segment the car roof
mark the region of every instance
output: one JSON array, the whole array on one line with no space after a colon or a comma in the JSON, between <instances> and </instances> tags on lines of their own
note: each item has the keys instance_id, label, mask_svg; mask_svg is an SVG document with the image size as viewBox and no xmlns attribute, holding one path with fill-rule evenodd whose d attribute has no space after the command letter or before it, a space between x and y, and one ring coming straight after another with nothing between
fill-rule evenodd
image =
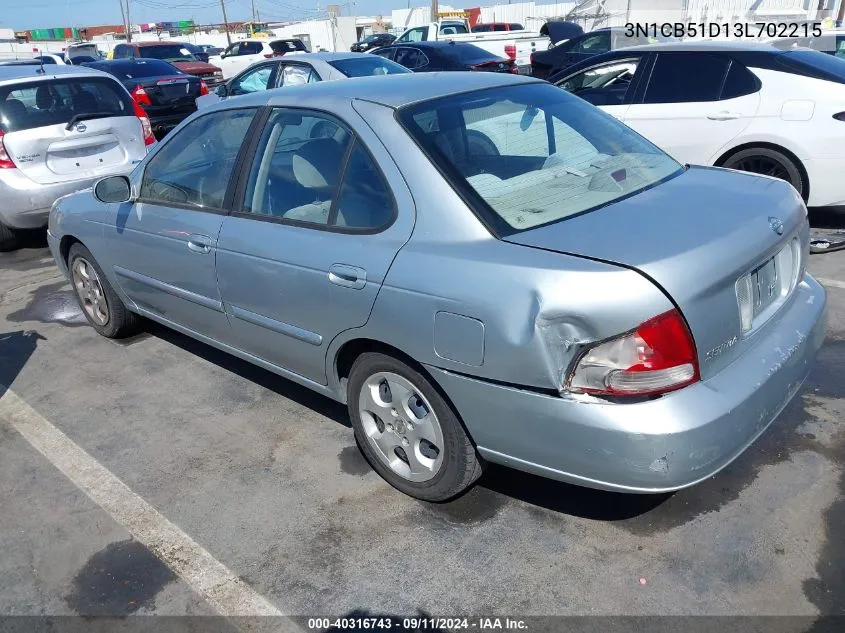
<instances>
[{"instance_id":1,"label":"car roof","mask_svg":"<svg viewBox=\"0 0 845 633\"><path fill-rule=\"evenodd\" d=\"M186 43L179 41L142 41L140 42L135 42L127 43L127 45L134 46L142 46L146 47L153 46L174 46L172 45L184 46Z\"/></svg>"},{"instance_id":2,"label":"car roof","mask_svg":"<svg viewBox=\"0 0 845 633\"><path fill-rule=\"evenodd\" d=\"M5 83L20 80L35 80L47 78L70 77L78 77L96 75L106 76L112 78L108 74L98 70L81 66L63 65L54 65L52 64L44 66L44 73L41 73L41 64L35 64L31 65L10 65L4 66L0 65L0 83Z\"/></svg>"},{"instance_id":3,"label":"car roof","mask_svg":"<svg viewBox=\"0 0 845 633\"><path fill-rule=\"evenodd\" d=\"M395 108L422 101L471 91L504 86L547 82L526 76L503 73L480 73L433 72L429 73L411 73L357 78L340 81L330 81L268 90L240 96L236 99L225 100L208 108L224 109L248 106L282 106L299 102L316 105L321 100L330 101L334 99L360 99Z\"/></svg>"},{"instance_id":4,"label":"car roof","mask_svg":"<svg viewBox=\"0 0 845 633\"><path fill-rule=\"evenodd\" d=\"M280 61L291 62L302 60L319 60L327 62L347 59L368 58L372 58L371 54L352 52L317 52L315 53L304 53L289 57L281 58L276 58Z\"/></svg>"},{"instance_id":5,"label":"car roof","mask_svg":"<svg viewBox=\"0 0 845 633\"><path fill-rule=\"evenodd\" d=\"M438 40L434 41L406 42L395 42L390 46L407 46L432 49L441 49L454 46L475 45L471 42L457 42L450 40Z\"/></svg>"},{"instance_id":6,"label":"car roof","mask_svg":"<svg viewBox=\"0 0 845 633\"><path fill-rule=\"evenodd\" d=\"M656 42L655 43L614 49L617 51L648 51L663 52L701 50L715 52L723 51L728 52L749 52L781 54L781 50L762 42L751 42L717 41L711 41Z\"/></svg>"}]
</instances>

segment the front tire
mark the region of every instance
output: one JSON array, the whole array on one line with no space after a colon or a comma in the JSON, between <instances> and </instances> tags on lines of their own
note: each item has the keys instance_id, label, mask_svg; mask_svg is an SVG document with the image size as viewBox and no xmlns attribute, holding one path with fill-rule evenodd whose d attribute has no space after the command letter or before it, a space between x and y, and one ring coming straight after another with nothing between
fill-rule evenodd
<instances>
[{"instance_id":1,"label":"front tire","mask_svg":"<svg viewBox=\"0 0 845 633\"><path fill-rule=\"evenodd\" d=\"M482 473L482 465L474 447L452 408L426 377L410 366L392 357L379 353L365 353L358 357L352 367L348 383L348 408L356 440L364 456L376 472L397 489L413 497L427 501L444 501L459 495L470 487Z\"/></svg>"},{"instance_id":2,"label":"front tire","mask_svg":"<svg viewBox=\"0 0 845 633\"><path fill-rule=\"evenodd\" d=\"M128 310L109 282L102 270L88 249L80 243L76 243L71 246L68 256L68 268L70 272L71 280L78 302L87 320L98 333L107 338L121 338L136 333L140 321L136 315Z\"/></svg>"},{"instance_id":3,"label":"front tire","mask_svg":"<svg viewBox=\"0 0 845 633\"><path fill-rule=\"evenodd\" d=\"M8 252L17 249L19 245L19 241L17 232L4 224L0 223L0 252Z\"/></svg>"},{"instance_id":4,"label":"front tire","mask_svg":"<svg viewBox=\"0 0 845 633\"><path fill-rule=\"evenodd\" d=\"M798 192L806 202L808 198L808 188L799 166L792 158L777 150L765 147L752 147L737 152L727 157L722 163L721 167L776 177L790 183Z\"/></svg>"}]
</instances>

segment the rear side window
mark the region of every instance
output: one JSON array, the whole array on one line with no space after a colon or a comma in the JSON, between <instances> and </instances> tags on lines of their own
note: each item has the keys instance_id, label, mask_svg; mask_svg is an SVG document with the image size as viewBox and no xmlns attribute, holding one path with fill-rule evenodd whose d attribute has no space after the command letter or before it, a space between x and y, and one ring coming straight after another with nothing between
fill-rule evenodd
<instances>
[{"instance_id":1,"label":"rear side window","mask_svg":"<svg viewBox=\"0 0 845 633\"><path fill-rule=\"evenodd\" d=\"M5 133L67 123L78 114L98 114L103 117L116 116L134 116L134 109L131 99L122 86L112 79L97 77L43 81L0 87L0 127Z\"/></svg>"},{"instance_id":2,"label":"rear side window","mask_svg":"<svg viewBox=\"0 0 845 633\"><path fill-rule=\"evenodd\" d=\"M721 97L722 100L735 98L755 93L760 89L761 84L757 77L743 65L735 61L732 61L722 90Z\"/></svg>"},{"instance_id":3,"label":"rear side window","mask_svg":"<svg viewBox=\"0 0 845 633\"><path fill-rule=\"evenodd\" d=\"M238 55L252 55L261 53L263 49L263 44L256 42L244 42L241 46Z\"/></svg>"},{"instance_id":4,"label":"rear side window","mask_svg":"<svg viewBox=\"0 0 845 633\"><path fill-rule=\"evenodd\" d=\"M720 97L730 62L727 58L701 53L676 53L670 54L662 53L658 55L651 74L644 98L644 103L672 103L717 101Z\"/></svg>"}]
</instances>

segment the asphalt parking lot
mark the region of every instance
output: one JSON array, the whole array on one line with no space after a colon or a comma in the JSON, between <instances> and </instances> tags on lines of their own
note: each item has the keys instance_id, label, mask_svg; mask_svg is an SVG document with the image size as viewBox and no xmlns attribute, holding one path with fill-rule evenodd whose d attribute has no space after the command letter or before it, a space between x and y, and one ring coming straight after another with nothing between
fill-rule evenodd
<instances>
[{"instance_id":1,"label":"asphalt parking lot","mask_svg":"<svg viewBox=\"0 0 845 633\"><path fill-rule=\"evenodd\" d=\"M699 486L668 496L627 496L583 489L492 467L474 490L456 501L438 505L422 503L395 491L370 470L356 448L344 407L264 371L155 325L131 340L116 342L99 337L86 323L42 243L36 239L25 249L0 256L0 601L0 615L251 614L343 615L349 613L539 615L559 614L790 615L845 614L845 251L812 257L809 268L829 289L828 337L808 382L767 433L729 468Z\"/></svg>"}]
</instances>

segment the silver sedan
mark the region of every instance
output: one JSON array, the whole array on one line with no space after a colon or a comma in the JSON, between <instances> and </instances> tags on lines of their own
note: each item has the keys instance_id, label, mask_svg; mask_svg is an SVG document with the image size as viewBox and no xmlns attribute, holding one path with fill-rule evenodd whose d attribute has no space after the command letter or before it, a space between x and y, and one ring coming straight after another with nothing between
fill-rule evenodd
<instances>
[{"instance_id":1,"label":"silver sedan","mask_svg":"<svg viewBox=\"0 0 845 633\"><path fill-rule=\"evenodd\" d=\"M52 209L48 237L53 256L71 281L90 324L105 337L127 336L145 316L347 404L356 438L370 465L395 487L422 500L447 500L473 484L488 461L595 488L645 493L689 487L725 467L767 428L800 387L824 338L826 295L805 269L809 238L806 208L797 192L782 180L718 169L683 166L613 118L543 81L492 73L437 73L334 82L257 94L218 104L187 119L129 177L104 178L93 190L64 198Z\"/></svg>"}]
</instances>

